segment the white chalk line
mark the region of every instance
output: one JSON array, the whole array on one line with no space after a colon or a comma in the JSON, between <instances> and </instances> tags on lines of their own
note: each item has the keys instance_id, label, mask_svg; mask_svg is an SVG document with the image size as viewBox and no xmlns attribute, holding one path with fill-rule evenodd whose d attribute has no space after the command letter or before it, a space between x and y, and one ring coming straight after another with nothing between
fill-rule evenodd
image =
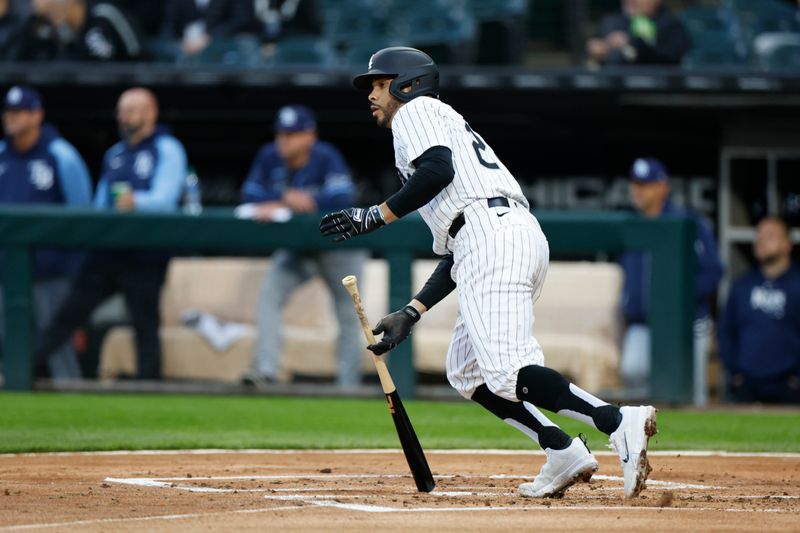
<instances>
[{"instance_id":1,"label":"white chalk line","mask_svg":"<svg viewBox=\"0 0 800 533\"><path fill-rule=\"evenodd\" d=\"M535 511L540 510L546 512L569 511L598 511L602 510L627 511L671 511L680 512L684 511L762 513L800 513L796 511L780 509L748 509L726 508L692 508L649 506L630 506L626 505L618 506L554 506L540 507L518 506L481 506L440 508L432 507L400 508L366 504L357 504L343 503L330 499L306 499L302 496L290 496L271 496L266 498L282 501L298 501L311 506L336 508L346 510L370 513L421 513L454 512L505 511ZM304 507L298 507L294 509L304 509Z\"/></svg>"},{"instance_id":2,"label":"white chalk line","mask_svg":"<svg viewBox=\"0 0 800 533\"><path fill-rule=\"evenodd\" d=\"M406 474L305 474L300 473L293 475L272 475L201 477L120 478L108 477L103 480L110 483L147 487L170 488L202 493L215 492L223 493L270 492L274 490L270 488L225 488L198 486L186 484L197 481L227 481L288 480L300 482L308 480L355 479L388 479L411 478ZM719 486L648 479L648 485L672 489L696 489L701 490L726 488ZM467 474L445 474L433 476L438 479L452 479L456 478L471 479L523 479L528 480L532 477L504 474L483 475ZM623 478L619 476L600 475L595 474L592 479L622 482ZM282 486L282 490L290 490Z\"/></svg>"},{"instance_id":3,"label":"white chalk line","mask_svg":"<svg viewBox=\"0 0 800 533\"><path fill-rule=\"evenodd\" d=\"M288 510L294 510L298 506L293 505L289 506L275 507L253 509L245 509L215 512L201 513L193 513L169 515L158 515L138 517L118 518L102 518L53 523L33 524L26 524L6 526L0 526L0 531L13 531L48 528L58 528L93 525L143 521L153 521L162 520L167 521L188 519L230 514L247 514Z\"/></svg>"},{"instance_id":4,"label":"white chalk line","mask_svg":"<svg viewBox=\"0 0 800 533\"><path fill-rule=\"evenodd\" d=\"M0 453L0 458L53 456L106 456L198 455L243 454L258 455L325 454L344 455L392 454L402 453L402 449L386 448L384 449L285 449L281 450L267 449L197 449L175 450L131 450L54 452L32 453ZM800 453L790 452L738 452L707 450L648 450L648 456L727 457L753 457L800 458ZM508 449L426 449L424 453L433 455L444 454L461 455L474 454L497 455L522 455L543 456L544 452L540 450L522 449L518 450ZM617 456L616 452L600 450L592 453L598 456Z\"/></svg>"},{"instance_id":5,"label":"white chalk line","mask_svg":"<svg viewBox=\"0 0 800 533\"><path fill-rule=\"evenodd\" d=\"M798 511L781 509L691 508L648 506L620 506L596 505L543 507L513 506L418 507L412 508L400 508L357 503L344 503L336 500L364 497L360 495L307 494L264 495L266 500L300 503L304 506L285 506L204 513L194 513L123 518L105 518L53 523L0 526L0 531L16 531L34 529L70 527L142 521L179 520L230 514L242 514L307 509L311 507L327 507L369 513L413 513L501 511L569 511L626 510L637 511L644 510L767 513L793 513ZM408 478L408 474L298 474L293 476L289 475L231 476L186 478L120 478L106 477L106 482L146 487L169 488L198 492L273 492L294 490L283 487L279 489L235 489L178 485L173 481L189 481L280 480L325 479L338 478L342 479L375 478ZM517 493L452 490L448 491L433 491L432 495L447 497L482 497L513 496ZM450 474L435 476L441 479L472 478L512 479L521 477L502 474L490 475ZM679 483L659 480L648 480L648 484L672 488L723 488L711 486ZM620 476L594 475L598 480L623 481ZM753 496L752 499L782 498L779 496ZM794 499L799 497L787 496Z\"/></svg>"}]
</instances>

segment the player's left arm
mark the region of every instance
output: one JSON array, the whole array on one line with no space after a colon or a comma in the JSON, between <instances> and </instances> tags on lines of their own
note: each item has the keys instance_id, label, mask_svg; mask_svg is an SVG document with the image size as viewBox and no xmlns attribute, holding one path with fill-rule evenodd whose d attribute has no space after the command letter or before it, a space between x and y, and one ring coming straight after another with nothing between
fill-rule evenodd
<instances>
[{"instance_id":1,"label":"player's left arm","mask_svg":"<svg viewBox=\"0 0 800 533\"><path fill-rule=\"evenodd\" d=\"M444 146L433 146L413 161L416 170L401 189L383 203L366 208L350 208L325 215L320 224L320 230L324 236L336 236L335 241L345 240L353 236L370 232L394 221L403 216L420 208L429 202L453 181L455 175L451 150Z\"/></svg>"}]
</instances>

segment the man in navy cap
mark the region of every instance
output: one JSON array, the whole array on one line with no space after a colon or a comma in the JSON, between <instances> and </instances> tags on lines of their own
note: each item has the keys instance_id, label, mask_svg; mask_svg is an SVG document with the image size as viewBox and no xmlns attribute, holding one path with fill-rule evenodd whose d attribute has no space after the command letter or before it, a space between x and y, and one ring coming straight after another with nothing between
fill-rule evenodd
<instances>
[{"instance_id":1,"label":"man in navy cap","mask_svg":"<svg viewBox=\"0 0 800 533\"><path fill-rule=\"evenodd\" d=\"M694 328L694 404L700 406L707 404L706 370L708 349L711 329L710 300L721 278L723 270L716 243L708 223L699 215L689 210L676 207L669 198L670 189L668 172L662 162L653 158L640 158L635 160L630 170L630 196L634 207L643 216L648 218L677 217L689 218L696 223L696 239L694 248L696 255L696 275L695 279L696 309ZM648 322L650 283L658 282L650 277L649 256L641 251L627 251L622 255L621 262L625 275L621 305L626 326L622 349L620 373L627 388L646 392L649 388L650 366L650 331Z\"/></svg>"},{"instance_id":2,"label":"man in navy cap","mask_svg":"<svg viewBox=\"0 0 800 533\"><path fill-rule=\"evenodd\" d=\"M253 217L263 222L284 220L293 213L307 214L341 209L355 202L355 187L349 170L340 152L332 145L317 138L316 119L311 110L301 105L287 105L278 110L274 126L276 142L267 144L257 154L242 188L242 201L254 204ZM292 292L315 275L322 276L332 293L339 325L337 348L339 362L337 385L345 388L357 386L361 381L360 368L363 351L360 326L349 295L340 282L348 274L360 276L366 252L353 250L336 250L313 253L301 253L289 250L276 250L272 256L272 267L262 283L257 312L258 337L251 369L242 378L244 384L260 387L277 380L280 362L281 342L281 310Z\"/></svg>"},{"instance_id":3,"label":"man in navy cap","mask_svg":"<svg viewBox=\"0 0 800 533\"><path fill-rule=\"evenodd\" d=\"M3 122L5 138L0 144L0 203L13 204L64 204L88 206L91 201L91 179L85 163L75 148L59 134L53 126L44 123L44 110L41 97L35 89L25 86L14 86L8 90L4 99ZM37 330L41 331L47 325L66 297L72 279L77 272L81 258L79 254L52 250L38 250L34 256L34 304ZM46 360L50 376L57 379L79 378L81 374L75 353L71 346L65 345ZM0 304L0 332L3 328L2 308Z\"/></svg>"}]
</instances>

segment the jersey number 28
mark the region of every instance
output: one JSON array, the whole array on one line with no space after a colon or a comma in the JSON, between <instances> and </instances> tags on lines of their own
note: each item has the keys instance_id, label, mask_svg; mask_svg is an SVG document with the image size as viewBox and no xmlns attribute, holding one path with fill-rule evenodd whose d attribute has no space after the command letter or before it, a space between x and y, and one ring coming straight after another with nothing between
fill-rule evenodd
<instances>
[{"instance_id":1,"label":"jersey number 28","mask_svg":"<svg viewBox=\"0 0 800 533\"><path fill-rule=\"evenodd\" d=\"M473 131L469 124L465 122L465 128L473 137L475 139L472 145L475 151L477 157L481 165L490 169L499 169L499 165L497 163L486 161L483 157L482 153L487 147L484 141L477 133Z\"/></svg>"}]
</instances>

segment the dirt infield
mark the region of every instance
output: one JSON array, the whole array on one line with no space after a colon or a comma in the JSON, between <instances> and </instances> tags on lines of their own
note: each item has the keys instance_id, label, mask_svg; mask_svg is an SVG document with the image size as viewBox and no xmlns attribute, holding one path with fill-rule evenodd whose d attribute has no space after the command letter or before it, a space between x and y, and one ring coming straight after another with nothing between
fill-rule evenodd
<instances>
[{"instance_id":1,"label":"dirt infield","mask_svg":"<svg viewBox=\"0 0 800 533\"><path fill-rule=\"evenodd\" d=\"M619 464L616 455L598 453L601 468L590 483L575 485L562 500L530 500L515 495L517 485L537 472L545 456L526 452L429 452L429 460L438 485L433 494L417 494L400 452L351 451L347 452L200 452L0 455L0 531L230 531L253 530L307 531L324 530L373 531L450 530L454 531L603 530L636 527L656 531L797 531L800 523L800 455L724 455L661 453L652 455L653 473L641 498L623 501Z\"/></svg>"}]
</instances>

